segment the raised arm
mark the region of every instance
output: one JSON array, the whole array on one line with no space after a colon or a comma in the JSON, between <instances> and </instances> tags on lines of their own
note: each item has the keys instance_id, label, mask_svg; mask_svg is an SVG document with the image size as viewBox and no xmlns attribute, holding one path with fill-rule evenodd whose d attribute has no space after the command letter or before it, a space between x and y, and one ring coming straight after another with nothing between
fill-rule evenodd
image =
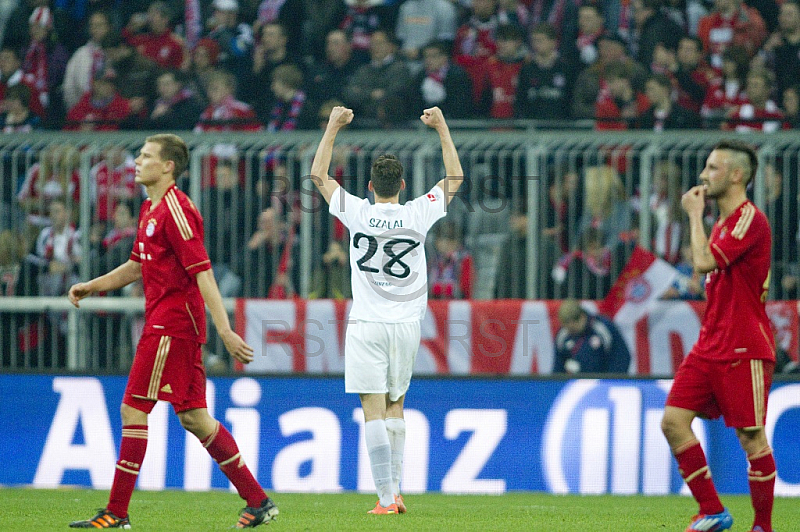
<instances>
[{"instance_id":1,"label":"raised arm","mask_svg":"<svg viewBox=\"0 0 800 532\"><path fill-rule=\"evenodd\" d=\"M444 191L448 205L463 182L463 172L457 151L451 137L449 129L446 123L441 110L437 107L424 110L420 118L423 123L436 130L440 138L442 149L442 153L446 175L446 177L436 184Z\"/></svg>"},{"instance_id":2,"label":"raised arm","mask_svg":"<svg viewBox=\"0 0 800 532\"><path fill-rule=\"evenodd\" d=\"M694 270L700 273L706 273L715 270L718 265L714 256L711 252L708 236L706 234L703 222L703 214L705 207L705 192L702 186L695 186L682 196L682 205L689 217L690 233L690 241L692 253L692 259Z\"/></svg>"},{"instance_id":3,"label":"raised arm","mask_svg":"<svg viewBox=\"0 0 800 532\"><path fill-rule=\"evenodd\" d=\"M329 203L333 194L338 188L339 184L328 175L328 170L330 165L335 138L339 130L351 122L353 118L353 111L341 106L337 106L332 109L327 126L317 150L312 164L311 173L311 178L323 196L327 203Z\"/></svg>"},{"instance_id":4,"label":"raised arm","mask_svg":"<svg viewBox=\"0 0 800 532\"><path fill-rule=\"evenodd\" d=\"M197 283L205 303L208 308L217 331L229 353L238 361L247 364L253 360L253 349L237 333L232 330L228 316L223 304L219 290L213 275L213 270L209 269L199 272L196 276Z\"/></svg>"},{"instance_id":5,"label":"raised arm","mask_svg":"<svg viewBox=\"0 0 800 532\"><path fill-rule=\"evenodd\" d=\"M78 283L74 284L69 290L68 295L69 300L75 307L79 307L79 301L84 298L98 292L106 292L118 289L142 278L140 263L132 260L128 260L113 270L103 275L86 282Z\"/></svg>"}]
</instances>

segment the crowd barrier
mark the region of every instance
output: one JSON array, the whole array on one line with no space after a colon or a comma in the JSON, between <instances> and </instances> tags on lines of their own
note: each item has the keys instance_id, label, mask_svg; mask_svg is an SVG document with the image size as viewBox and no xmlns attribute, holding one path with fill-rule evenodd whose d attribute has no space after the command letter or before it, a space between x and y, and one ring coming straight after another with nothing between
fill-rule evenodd
<instances>
[{"instance_id":1,"label":"crowd barrier","mask_svg":"<svg viewBox=\"0 0 800 532\"><path fill-rule=\"evenodd\" d=\"M731 134L713 131L665 132L613 132L496 130L454 130L453 135L466 175L465 184L450 204L447 220L459 226L475 266L473 300L578 298L599 301L625 264L626 254L634 243L677 261L680 221L670 219L670 208L677 213L680 194L696 183L712 145ZM178 180L204 216L206 242L224 297L265 298L284 272L293 292L301 298L330 298L346 292L348 266L325 287L323 258L332 240L344 237L308 178L319 132L270 134L183 134L191 149L189 172ZM26 237L27 250L47 220L47 204L54 197L64 197L80 234L81 260L74 267L74 278L62 279L61 293L25 259L15 286L2 277L3 295L43 297L59 296L70 282L106 272L127 255L104 253L97 239L120 197L137 206L143 195L132 183L132 160L147 132L98 134L35 133L0 137L0 230L10 229ZM118 353L119 338L109 331L130 331L136 324L129 302L112 303L80 324L81 341L71 332L72 318L43 301L22 304L29 312L21 315L16 303L0 304L1 368L84 368L123 372L130 359L130 348ZM752 198L767 214L774 228L773 270L769 299L797 299L797 288L786 281L800 278L797 250L800 167L800 139L793 133L736 135L758 146L760 168L752 188ZM422 126L418 131L343 131L337 140L331 172L351 192L366 196L370 165L379 154L395 153L404 165L408 185L400 200L422 195L444 176L437 134ZM582 268L578 259L561 283L551 273L565 256L585 257L587 228L607 228L603 244L617 251L599 261L601 268ZM260 223L269 223L283 236L280 244L251 250L246 246ZM212 336L210 350L220 352L222 344ZM268 209L273 217L271 223L262 219ZM86 362L69 365L76 357Z\"/></svg>"},{"instance_id":2,"label":"crowd barrier","mask_svg":"<svg viewBox=\"0 0 800 532\"><path fill-rule=\"evenodd\" d=\"M402 489L404 493L438 492L449 493L500 494L521 489L561 494L634 494L657 495L687 493L659 426L670 380L417 379L412 384L406 403L407 434ZM232 431L244 458L267 491L288 492L374 491L363 435L364 423L357 396L345 394L342 378L258 377L214 377L207 382L208 409ZM0 454L6 458L0 471L0 485L28 485L44 488L75 486L108 489L112 482L121 429L118 411L126 380L122 377L43 375L0 375L0 423L4 428ZM196 491L229 488L228 482L196 439L182 429L167 403L159 403L150 416L147 456L138 479L138 488L150 490L177 489ZM766 431L777 462L776 496L800 496L800 382L776 382L770 394ZM743 494L748 492L747 462L733 431L718 421L695 421L694 429L705 450L719 492Z\"/></svg>"},{"instance_id":3,"label":"crowd barrier","mask_svg":"<svg viewBox=\"0 0 800 532\"><path fill-rule=\"evenodd\" d=\"M554 337L559 325L557 317L559 301L545 300L447 301L429 299L427 312L421 324L421 344L414 367L415 375L482 375L515 376L549 375L552 371L554 356ZM0 298L0 357L5 367L57 371L58 366L74 371L127 371L142 331L144 302L139 298L87 298L78 310L63 298ZM229 369L257 374L304 373L314 375L342 374L344 370L344 339L350 300L303 300L236 299L224 301L235 329L254 349L255 360L246 366L236 365ZM631 353L630 375L667 377L672 375L698 337L705 301L654 301L649 311L633 324L621 319L617 323ZM767 311L772 323L777 346L797 364L800 351L798 300L767 301ZM61 343L48 342L44 331L52 320L65 330ZM205 347L212 360L228 360L224 347L213 341ZM588 310L596 310L597 301L583 301ZM32 316L31 321L10 319L17 315Z\"/></svg>"}]
</instances>

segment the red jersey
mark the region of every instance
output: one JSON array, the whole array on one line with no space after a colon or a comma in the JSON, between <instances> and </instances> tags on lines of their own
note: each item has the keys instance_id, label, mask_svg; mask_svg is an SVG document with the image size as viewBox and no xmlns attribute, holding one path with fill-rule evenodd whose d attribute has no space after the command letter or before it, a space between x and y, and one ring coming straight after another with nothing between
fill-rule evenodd
<instances>
[{"instance_id":1,"label":"red jersey","mask_svg":"<svg viewBox=\"0 0 800 532\"><path fill-rule=\"evenodd\" d=\"M769 282L771 253L771 232L767 218L752 202L746 201L724 220L718 220L712 230L709 243L711 251L719 267L707 275L705 287L708 303L698 341L693 350L699 357L716 360L747 359L761 359L775 361L775 347L770 322L765 309L765 300Z\"/></svg>"},{"instance_id":2,"label":"red jersey","mask_svg":"<svg viewBox=\"0 0 800 532\"><path fill-rule=\"evenodd\" d=\"M712 65L716 67L721 66L721 56L725 49L731 45L743 45L751 56L758 51L768 34L765 22L756 9L742 4L740 8L731 18L726 18L718 12L713 12L699 20L697 34L703 43L705 52L711 56Z\"/></svg>"},{"instance_id":3,"label":"red jersey","mask_svg":"<svg viewBox=\"0 0 800 532\"><path fill-rule=\"evenodd\" d=\"M626 120L622 118L622 110L609 91L602 91L595 105L595 129L599 131L606 130L626 130L630 127L637 128L636 120L644 114L650 106L650 102L644 94L635 91L634 98L627 105L635 108L636 115L635 119Z\"/></svg>"},{"instance_id":4,"label":"red jersey","mask_svg":"<svg viewBox=\"0 0 800 532\"><path fill-rule=\"evenodd\" d=\"M111 221L113 212L121 198L125 199L135 197L137 190L137 185L135 181L135 165L132 157L126 157L125 161L119 166L110 170L107 160L101 161L90 169L90 174L96 200L96 208L95 217L101 221Z\"/></svg>"},{"instance_id":5,"label":"red jersey","mask_svg":"<svg viewBox=\"0 0 800 532\"><path fill-rule=\"evenodd\" d=\"M258 131L262 128L253 109L249 104L235 99L232 95L228 95L222 101L215 105L211 104L202 113L197 124L194 129L194 133L207 132L232 131Z\"/></svg>"},{"instance_id":6,"label":"red jersey","mask_svg":"<svg viewBox=\"0 0 800 532\"><path fill-rule=\"evenodd\" d=\"M160 67L166 69L176 70L180 69L183 63L185 54L184 44L176 35L169 31L159 35L150 33L132 34L127 30L123 28L122 32L123 36L130 45L136 48L140 55L153 61Z\"/></svg>"},{"instance_id":7,"label":"red jersey","mask_svg":"<svg viewBox=\"0 0 800 532\"><path fill-rule=\"evenodd\" d=\"M519 77L519 72L526 61L521 59L508 62L492 56L484 65L485 79L482 86L491 90L492 101L490 111L490 117L504 119L513 118L513 108Z\"/></svg>"},{"instance_id":8,"label":"red jersey","mask_svg":"<svg viewBox=\"0 0 800 532\"><path fill-rule=\"evenodd\" d=\"M150 199L145 200L141 208L136 236L130 259L141 263L145 298L145 333L189 339L204 344L206 337L206 323L204 302L195 277L197 273L210 269L211 264L203 243L204 237L202 217L191 200L173 184L159 203L153 208Z\"/></svg>"},{"instance_id":9,"label":"red jersey","mask_svg":"<svg viewBox=\"0 0 800 532\"><path fill-rule=\"evenodd\" d=\"M93 99L91 91L83 95L77 104L70 109L67 115L67 123L63 130L78 130L82 128L91 126L91 130L98 131L115 131L120 129L120 123L130 116L130 102L117 93L110 101L99 102Z\"/></svg>"},{"instance_id":10,"label":"red jersey","mask_svg":"<svg viewBox=\"0 0 800 532\"><path fill-rule=\"evenodd\" d=\"M778 106L772 100L768 100L763 108L757 108L748 102L742 104L728 122L722 124L722 129L740 132L761 131L769 133L782 129L786 130L791 129L791 126Z\"/></svg>"}]
</instances>

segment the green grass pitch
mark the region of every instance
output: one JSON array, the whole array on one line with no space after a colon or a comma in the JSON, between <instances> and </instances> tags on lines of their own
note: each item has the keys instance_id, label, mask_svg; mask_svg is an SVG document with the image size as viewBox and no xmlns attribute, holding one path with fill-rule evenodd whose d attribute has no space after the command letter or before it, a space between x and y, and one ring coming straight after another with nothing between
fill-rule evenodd
<instances>
[{"instance_id":1,"label":"green grass pitch","mask_svg":"<svg viewBox=\"0 0 800 532\"><path fill-rule=\"evenodd\" d=\"M530 492L513 492L500 496L478 496L430 494L410 495L405 497L409 511L406 515L376 516L366 514L376 501L375 495L353 493L331 494L273 494L281 512L279 519L261 530L284 531L433 531L440 532L481 531L546 531L560 532L583 531L683 531L695 510L695 503L690 497L600 496L561 496ZM158 492L136 490L130 508L132 528L144 532L229 530L235 523L243 502L235 494L221 491L201 492L164 491ZM38 530L67 530L69 521L93 517L96 508L105 506L109 492L77 489L50 490L18 488L0 488L0 528L3 532ZM800 500L778 497L775 502L774 525L777 532L800 531ZM748 532L752 523L752 511L748 496L722 496L734 516L734 532Z\"/></svg>"}]
</instances>

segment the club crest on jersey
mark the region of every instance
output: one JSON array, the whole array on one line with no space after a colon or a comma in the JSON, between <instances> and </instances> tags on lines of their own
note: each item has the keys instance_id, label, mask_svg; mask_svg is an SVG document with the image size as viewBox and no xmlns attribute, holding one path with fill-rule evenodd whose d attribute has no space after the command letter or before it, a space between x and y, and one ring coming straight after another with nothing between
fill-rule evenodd
<instances>
[{"instance_id":1,"label":"club crest on jersey","mask_svg":"<svg viewBox=\"0 0 800 532\"><path fill-rule=\"evenodd\" d=\"M437 201L437 197L433 193L429 193L425 196L429 199L429 201L433 202Z\"/></svg>"},{"instance_id":2,"label":"club crest on jersey","mask_svg":"<svg viewBox=\"0 0 800 532\"><path fill-rule=\"evenodd\" d=\"M727 228L728 227L723 227L720 232L719 238L721 239L725 237L726 236L728 231Z\"/></svg>"},{"instance_id":3,"label":"club crest on jersey","mask_svg":"<svg viewBox=\"0 0 800 532\"><path fill-rule=\"evenodd\" d=\"M148 237L152 237L154 233L157 222L155 219L151 218L152 219L149 219L146 227L145 232Z\"/></svg>"}]
</instances>

